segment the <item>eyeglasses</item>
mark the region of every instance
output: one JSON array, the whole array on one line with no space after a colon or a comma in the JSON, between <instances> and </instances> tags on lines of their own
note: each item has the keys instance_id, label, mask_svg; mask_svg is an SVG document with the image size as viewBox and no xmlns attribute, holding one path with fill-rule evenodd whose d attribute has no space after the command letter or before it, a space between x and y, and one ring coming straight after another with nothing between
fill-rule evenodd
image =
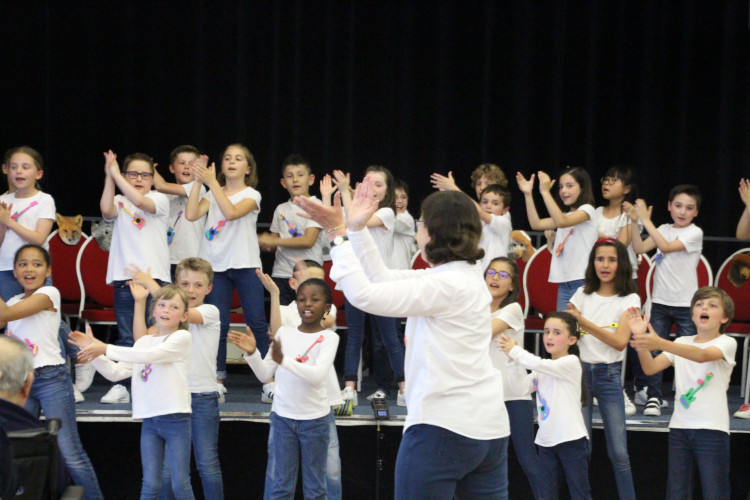
<instances>
[{"instance_id":1,"label":"eyeglasses","mask_svg":"<svg viewBox=\"0 0 750 500\"><path fill-rule=\"evenodd\" d=\"M132 171L128 171L124 173L128 178L132 179L136 179L139 177L144 180L148 180L154 175L150 172L142 172Z\"/></svg>"},{"instance_id":2,"label":"eyeglasses","mask_svg":"<svg viewBox=\"0 0 750 500\"><path fill-rule=\"evenodd\" d=\"M488 269L486 272L486 276L490 278L495 278L497 277L498 279L503 280L507 279L510 277L510 273L509 273L505 271L496 271L492 269Z\"/></svg>"},{"instance_id":3,"label":"eyeglasses","mask_svg":"<svg viewBox=\"0 0 750 500\"><path fill-rule=\"evenodd\" d=\"M602 185L611 185L617 182L620 179L613 177L604 177L600 179Z\"/></svg>"}]
</instances>

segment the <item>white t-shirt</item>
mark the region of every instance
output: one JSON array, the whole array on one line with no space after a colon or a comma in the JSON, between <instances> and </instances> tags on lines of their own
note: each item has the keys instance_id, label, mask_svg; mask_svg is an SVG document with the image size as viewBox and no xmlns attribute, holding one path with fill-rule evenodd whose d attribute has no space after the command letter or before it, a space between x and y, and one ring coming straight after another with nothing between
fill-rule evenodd
<instances>
[{"instance_id":1,"label":"white t-shirt","mask_svg":"<svg viewBox=\"0 0 750 500\"><path fill-rule=\"evenodd\" d=\"M324 417L331 411L326 388L326 378L330 372L339 342L339 338L332 330L323 330L313 334L300 332L297 328L282 325L276 333L276 338L281 339L283 355L282 365L274 363L270 348L265 358L261 358L258 349L251 355L244 355L245 359L259 380L266 381L275 376L275 389L272 407L272 411L282 417L298 420L309 420ZM307 358L304 362L296 361L303 356Z\"/></svg>"},{"instance_id":2,"label":"white t-shirt","mask_svg":"<svg viewBox=\"0 0 750 500\"><path fill-rule=\"evenodd\" d=\"M192 336L192 346L190 358L190 373L188 379L190 393L197 393L216 392L218 387L216 374L217 364L217 356L220 339L220 320L219 311L216 306L208 304L202 304L196 307L203 320L203 324L189 324L189 330Z\"/></svg>"},{"instance_id":3,"label":"white t-shirt","mask_svg":"<svg viewBox=\"0 0 750 500\"><path fill-rule=\"evenodd\" d=\"M404 429L417 424L435 425L469 438L485 440L506 437L510 432L508 417L503 400L502 374L492 365L488 352L491 335L490 304L491 298L478 266L462 261L451 262L425 270L393 270L388 268L377 250L369 231L348 232L350 242L334 247L331 252L334 263L330 273L353 305L371 314L393 317L407 317L405 332L405 394L408 411ZM466 411L472 408L482 411Z\"/></svg>"},{"instance_id":4,"label":"white t-shirt","mask_svg":"<svg viewBox=\"0 0 750 500\"><path fill-rule=\"evenodd\" d=\"M191 413L191 396L188 384L188 376L192 341L190 332L186 330L178 330L167 336L144 335L136 341L133 347L127 347L108 345L105 356L100 356L92 361L93 366L108 380L116 381L131 377L132 402L133 419L142 419L177 413Z\"/></svg>"},{"instance_id":5,"label":"white t-shirt","mask_svg":"<svg viewBox=\"0 0 750 500\"><path fill-rule=\"evenodd\" d=\"M536 378L538 387L536 400L537 408L537 419L539 427L535 440L536 445L549 447L586 437L588 440L588 433L585 426L581 409L581 391L582 369L580 360L574 355L567 355L555 360L543 359L516 346L510 352L510 358L532 372L519 379L515 376L515 372L511 372L511 383L517 392L531 393L535 391L534 381Z\"/></svg>"},{"instance_id":6,"label":"white t-shirt","mask_svg":"<svg viewBox=\"0 0 750 500\"><path fill-rule=\"evenodd\" d=\"M394 269L410 269L412 258L416 250L415 229L415 223L413 217L406 211L396 215L395 219L393 253L391 261Z\"/></svg>"},{"instance_id":7,"label":"white t-shirt","mask_svg":"<svg viewBox=\"0 0 750 500\"><path fill-rule=\"evenodd\" d=\"M0 196L0 201L8 205L12 204L11 215L16 217L16 221L23 227L34 230L39 219L49 219L54 221L56 212L55 203L51 195L41 191L28 198L16 198L14 193L7 193ZM0 270L5 271L14 269L14 257L17 250L27 242L12 230L8 229L0 247ZM43 246L48 249L46 241Z\"/></svg>"},{"instance_id":8,"label":"white t-shirt","mask_svg":"<svg viewBox=\"0 0 750 500\"><path fill-rule=\"evenodd\" d=\"M621 212L619 216L612 218L605 217L603 213L603 207L596 207L596 213L598 224L598 232L606 237L617 240L622 228L630 224L630 220L624 212ZM627 247L628 254L633 272L633 279L637 278L638 263L637 256L634 250L631 242ZM639 222L639 227L642 231L642 226Z\"/></svg>"},{"instance_id":9,"label":"white t-shirt","mask_svg":"<svg viewBox=\"0 0 750 500\"><path fill-rule=\"evenodd\" d=\"M491 215L492 219L490 223L486 223L482 222L482 233L479 245L485 252L481 265L482 269L486 269L493 258L500 257L507 257L510 243L510 235L512 231L512 226L510 212L503 215Z\"/></svg>"},{"instance_id":10,"label":"white t-shirt","mask_svg":"<svg viewBox=\"0 0 750 500\"><path fill-rule=\"evenodd\" d=\"M334 366L332 365L328 375L326 376L325 387L330 406L336 406L344 403L344 401L342 397L337 375ZM301 324L301 320L296 303L292 302L291 304L280 306L282 326L288 326L296 328ZM335 305L331 303L331 308L329 314L332 315L335 321L337 310Z\"/></svg>"},{"instance_id":11,"label":"white t-shirt","mask_svg":"<svg viewBox=\"0 0 750 500\"><path fill-rule=\"evenodd\" d=\"M618 324L623 312L631 307L641 308L640 297L636 292L623 297L618 295L607 297L602 296L595 292L589 295L584 293L584 287L580 287L571 298L570 302L580 311L582 316L597 325L615 334L617 327L611 327L612 324ZM593 364L608 364L622 361L627 350L618 351L590 334L583 334L578 341L581 361Z\"/></svg>"},{"instance_id":12,"label":"white t-shirt","mask_svg":"<svg viewBox=\"0 0 750 500\"><path fill-rule=\"evenodd\" d=\"M724 354L722 359L701 363L694 362L670 353L664 353L675 368L675 408L668 427L672 428L699 429L711 429L730 433L727 393L733 368L736 364L735 357L737 346L736 340L728 335L723 334L708 342L695 343L697 336L684 336L676 338L674 342L704 349L715 346ZM694 399L691 403L688 392L693 389ZM705 385L701 386L697 380L705 381ZM683 400L689 404L688 409L684 407ZM713 376L706 381L709 372ZM694 390L701 387L696 393Z\"/></svg>"},{"instance_id":13,"label":"white t-shirt","mask_svg":"<svg viewBox=\"0 0 750 500\"><path fill-rule=\"evenodd\" d=\"M698 288L697 269L702 250L703 231L693 223L684 228L676 228L671 224L663 224L656 230L669 242L679 239L683 244L686 250L664 254L658 251L653 260L656 267L653 274L653 287L652 302L675 307L689 307L693 295Z\"/></svg>"},{"instance_id":14,"label":"white t-shirt","mask_svg":"<svg viewBox=\"0 0 750 500\"><path fill-rule=\"evenodd\" d=\"M288 239L303 236L308 228L322 228L319 224L312 220L298 215L301 210L289 200L277 206L274 212L270 228L270 232L279 234L281 239ZM312 260L322 265L322 249L316 243L310 248L301 248L277 247L272 273L272 277L287 278L292 277L294 266L298 260ZM313 195L310 199L316 199Z\"/></svg>"},{"instance_id":15,"label":"white t-shirt","mask_svg":"<svg viewBox=\"0 0 750 500\"><path fill-rule=\"evenodd\" d=\"M369 231L381 256L389 267L393 267L392 257L394 245L395 214L393 210L389 208L380 208L375 212L374 216L379 217L386 229L379 227L369 228Z\"/></svg>"},{"instance_id":16,"label":"white t-shirt","mask_svg":"<svg viewBox=\"0 0 750 500\"><path fill-rule=\"evenodd\" d=\"M513 363L506 354L498 348L497 335L490 343L490 356L493 366L501 372L503 380L503 387L504 401L523 400L530 400L531 398L529 394L525 392L522 394L515 394L509 382L508 370L514 370L518 371L517 377L522 377L526 375L525 369L517 363ZM512 339L519 345L523 345L524 339L524 324L523 312L519 303L515 302L507 305L492 313L491 318L503 321L510 327L501 333Z\"/></svg>"},{"instance_id":17,"label":"white t-shirt","mask_svg":"<svg viewBox=\"0 0 750 500\"><path fill-rule=\"evenodd\" d=\"M33 295L40 294L48 296L55 310L51 311L45 310L24 318L8 322L5 332L25 342L32 352L33 358L33 365L35 369L40 367L61 365L66 362L61 355L58 339L58 332L61 320L60 307L61 300L59 291L54 286L43 286L34 292ZM19 294L8 300L7 306L11 306L20 302L24 298L24 294Z\"/></svg>"},{"instance_id":18,"label":"white t-shirt","mask_svg":"<svg viewBox=\"0 0 750 500\"><path fill-rule=\"evenodd\" d=\"M129 280L132 276L125 270L131 265L136 265L141 269L149 269L153 278L167 282L171 281L169 266L169 251L167 241L167 230L169 222L169 201L166 195L153 190L145 195L154 202L156 210L154 214L139 209L123 195L115 195L114 204L117 209L109 255L106 280L107 284L111 284L116 280ZM141 218L143 222L140 228L134 221L134 216ZM123 203L124 208L118 204Z\"/></svg>"},{"instance_id":19,"label":"white t-shirt","mask_svg":"<svg viewBox=\"0 0 750 500\"><path fill-rule=\"evenodd\" d=\"M564 214L567 217L579 210L586 212L590 219L572 227L557 228L549 276L549 283L564 283L575 280L584 279L589 255L598 237L598 225L594 207L588 204L584 204L577 209ZM554 255L561 244L563 244L563 250L559 256Z\"/></svg>"},{"instance_id":20,"label":"white t-shirt","mask_svg":"<svg viewBox=\"0 0 750 500\"><path fill-rule=\"evenodd\" d=\"M260 211L261 196L258 191L248 186L244 190L227 197L235 205L241 201L249 198L255 200L257 208L239 219L228 221L221 211L212 193L209 191L205 197L210 203L199 251L199 257L203 258L212 264L214 272L220 272L232 269L261 268L260 252L258 243L256 227L258 215ZM208 240L207 234L213 234L212 240Z\"/></svg>"},{"instance_id":21,"label":"white t-shirt","mask_svg":"<svg viewBox=\"0 0 750 500\"><path fill-rule=\"evenodd\" d=\"M170 260L170 264L178 264L181 260L198 256L200 241L203 235L205 222L205 216L195 221L189 221L185 216L185 208L189 194L195 180L181 186L185 191L185 195L168 195L170 206L169 219L168 217L169 227L173 229L173 235L172 240L169 244ZM205 186L201 185L200 197L205 196L206 191Z\"/></svg>"}]
</instances>

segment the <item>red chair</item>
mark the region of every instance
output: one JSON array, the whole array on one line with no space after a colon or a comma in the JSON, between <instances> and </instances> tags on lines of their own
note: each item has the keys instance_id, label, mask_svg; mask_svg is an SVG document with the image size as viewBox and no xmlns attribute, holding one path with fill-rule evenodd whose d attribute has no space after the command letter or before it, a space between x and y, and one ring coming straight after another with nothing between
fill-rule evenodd
<instances>
[{"instance_id":1,"label":"red chair","mask_svg":"<svg viewBox=\"0 0 750 500\"><path fill-rule=\"evenodd\" d=\"M76 274L81 287L81 294L79 312L79 316L86 326L93 324L102 324L110 327L117 324L114 309L114 288L106 283L107 266L109 253L101 249L93 237L88 237L81 246L76 259Z\"/></svg>"},{"instance_id":2,"label":"red chair","mask_svg":"<svg viewBox=\"0 0 750 500\"><path fill-rule=\"evenodd\" d=\"M539 338L544 330L544 317L556 310L557 303L558 283L549 283L549 273L552 256L546 245L536 250L534 254L526 264L523 274L523 292L527 300L524 311L526 333L535 333L535 353L539 355ZM530 316L529 311L534 311Z\"/></svg>"},{"instance_id":3,"label":"red chair","mask_svg":"<svg viewBox=\"0 0 750 500\"><path fill-rule=\"evenodd\" d=\"M638 288L638 292L642 305L645 305L649 297L649 293L647 289L647 284L649 273L653 266L653 264L649 256L645 254L638 255L638 263L639 267L637 271Z\"/></svg>"},{"instance_id":4,"label":"red chair","mask_svg":"<svg viewBox=\"0 0 750 500\"><path fill-rule=\"evenodd\" d=\"M72 317L79 318L81 294L81 286L77 277L73 279L76 267L77 256L88 236L82 233L81 238L76 245L69 245L63 242L56 229L49 236L46 242L48 246L51 259L51 275L54 286L59 290L62 299L61 308L61 314L70 327Z\"/></svg>"},{"instance_id":5,"label":"red chair","mask_svg":"<svg viewBox=\"0 0 750 500\"><path fill-rule=\"evenodd\" d=\"M239 327L244 333L246 324L244 314L243 312L231 312L241 308L242 307L240 299L237 292L236 287L233 291L232 301L230 306L230 327Z\"/></svg>"},{"instance_id":6,"label":"red chair","mask_svg":"<svg viewBox=\"0 0 750 500\"><path fill-rule=\"evenodd\" d=\"M331 288L333 295L333 303L336 307L337 311L336 324L337 328L347 328L346 312L344 307L345 297L342 291L336 289L336 284L330 277L330 272L332 265L332 261L323 261L323 265L325 280Z\"/></svg>"},{"instance_id":7,"label":"red chair","mask_svg":"<svg viewBox=\"0 0 750 500\"><path fill-rule=\"evenodd\" d=\"M421 252L417 251L412 259L411 265L411 269L415 270L422 269L427 269L431 267L422 257Z\"/></svg>"},{"instance_id":8,"label":"red chair","mask_svg":"<svg viewBox=\"0 0 750 500\"><path fill-rule=\"evenodd\" d=\"M741 394L744 394L744 402L747 403L750 395L750 385L747 380L748 370L748 356L750 352L750 346L747 339L750 334L750 290L750 283L744 281L740 288L729 281L728 276L734 256L738 254L750 252L750 248L743 248L733 253L721 264L716 277L715 286L725 291L733 300L735 304L735 312L733 321L725 328L725 333L742 340L742 351L743 355L741 377Z\"/></svg>"}]
</instances>

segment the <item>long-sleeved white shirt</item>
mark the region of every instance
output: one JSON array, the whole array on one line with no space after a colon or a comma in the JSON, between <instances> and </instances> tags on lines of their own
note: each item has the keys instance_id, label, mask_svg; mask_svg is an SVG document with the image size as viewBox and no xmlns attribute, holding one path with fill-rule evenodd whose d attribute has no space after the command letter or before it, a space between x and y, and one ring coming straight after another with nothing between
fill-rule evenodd
<instances>
[{"instance_id":1,"label":"long-sleeved white shirt","mask_svg":"<svg viewBox=\"0 0 750 500\"><path fill-rule=\"evenodd\" d=\"M354 306L373 314L395 317L406 317L405 390L408 413L404 428L417 424L435 425L469 438L485 440L506 437L510 432L508 418L503 399L502 375L492 365L488 350L491 337L490 305L491 297L481 277L479 268L464 261L449 262L427 270L390 270L385 266L368 231L349 232L350 244L339 245L332 250L333 265L331 275Z\"/></svg>"}]
</instances>

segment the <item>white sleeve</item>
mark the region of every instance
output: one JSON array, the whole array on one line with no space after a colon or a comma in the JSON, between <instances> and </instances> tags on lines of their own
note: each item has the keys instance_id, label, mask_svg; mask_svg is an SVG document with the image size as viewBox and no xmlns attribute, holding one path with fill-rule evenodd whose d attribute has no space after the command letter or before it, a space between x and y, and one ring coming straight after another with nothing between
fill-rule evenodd
<instances>
[{"instance_id":1,"label":"white sleeve","mask_svg":"<svg viewBox=\"0 0 750 500\"><path fill-rule=\"evenodd\" d=\"M106 357L107 356L102 355L91 361L92 366L103 376L107 379L114 382L128 378L132 376L132 364L124 362L122 363L116 363Z\"/></svg>"},{"instance_id":2,"label":"white sleeve","mask_svg":"<svg viewBox=\"0 0 750 500\"><path fill-rule=\"evenodd\" d=\"M113 361L122 361L130 363L169 363L179 361L189 355L192 343L192 338L187 330L179 330L171 335L161 343L147 347L126 347L122 346L108 345L106 351L106 356Z\"/></svg>"},{"instance_id":3,"label":"white sleeve","mask_svg":"<svg viewBox=\"0 0 750 500\"><path fill-rule=\"evenodd\" d=\"M389 208L381 208L376 211L374 215L378 217L382 222L388 232L393 232L395 224L395 214L393 210Z\"/></svg>"},{"instance_id":4,"label":"white sleeve","mask_svg":"<svg viewBox=\"0 0 750 500\"><path fill-rule=\"evenodd\" d=\"M394 232L401 235L413 237L416 235L415 229L414 218L407 212L406 212L396 215L394 228Z\"/></svg>"},{"instance_id":5,"label":"white sleeve","mask_svg":"<svg viewBox=\"0 0 750 500\"><path fill-rule=\"evenodd\" d=\"M533 374L528 374L522 375L520 370L515 369L515 363L512 359L508 361L509 368L504 373L507 377L509 385L513 393L512 396L522 397L533 393L535 389L533 382L535 378ZM505 395L506 397L512 395Z\"/></svg>"},{"instance_id":6,"label":"white sleeve","mask_svg":"<svg viewBox=\"0 0 750 500\"><path fill-rule=\"evenodd\" d=\"M576 356L564 356L556 360L548 359L544 359L526 351L519 346L515 346L509 353L512 359L523 366L528 370L562 379L567 379L574 382L576 378L580 376L580 362Z\"/></svg>"},{"instance_id":7,"label":"white sleeve","mask_svg":"<svg viewBox=\"0 0 750 500\"><path fill-rule=\"evenodd\" d=\"M703 236L703 232L698 226L693 226L690 231L686 231L681 240L687 252L698 252L702 250Z\"/></svg>"},{"instance_id":8,"label":"white sleeve","mask_svg":"<svg viewBox=\"0 0 750 500\"><path fill-rule=\"evenodd\" d=\"M259 380L264 383L268 381L273 377L278 366L273 360L271 350L270 347L265 358L261 358L260 352L257 350L251 355L244 354L243 357Z\"/></svg>"},{"instance_id":9,"label":"white sleeve","mask_svg":"<svg viewBox=\"0 0 750 500\"><path fill-rule=\"evenodd\" d=\"M293 374L313 384L318 384L324 381L328 375L333 364L339 341L338 335L333 334L328 337L327 341L322 343L320 355L314 360L311 359L305 363L298 362L290 356L284 355L281 366Z\"/></svg>"}]
</instances>

